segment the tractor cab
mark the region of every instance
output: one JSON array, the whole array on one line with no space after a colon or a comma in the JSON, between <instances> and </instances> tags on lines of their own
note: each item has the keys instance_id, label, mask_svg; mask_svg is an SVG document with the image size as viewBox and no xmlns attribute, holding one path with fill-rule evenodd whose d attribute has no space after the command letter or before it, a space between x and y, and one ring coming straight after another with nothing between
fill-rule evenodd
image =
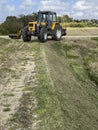
<instances>
[{"instance_id":1,"label":"tractor cab","mask_svg":"<svg viewBox=\"0 0 98 130\"><path fill-rule=\"evenodd\" d=\"M57 17L55 12L47 11L39 11L38 14L38 22L43 25L47 25L46 26L51 29L53 23L57 23Z\"/></svg>"}]
</instances>

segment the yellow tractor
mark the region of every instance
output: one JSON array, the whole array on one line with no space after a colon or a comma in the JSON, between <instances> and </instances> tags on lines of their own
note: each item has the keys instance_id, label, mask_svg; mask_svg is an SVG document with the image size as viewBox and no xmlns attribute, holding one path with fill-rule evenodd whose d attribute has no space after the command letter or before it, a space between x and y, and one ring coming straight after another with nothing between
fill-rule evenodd
<instances>
[{"instance_id":1,"label":"yellow tractor","mask_svg":"<svg viewBox=\"0 0 98 130\"><path fill-rule=\"evenodd\" d=\"M49 11L39 11L38 14L38 19L37 21L29 22L28 25L21 30L20 31L19 33L15 35L16 34L10 34L9 37L14 39L21 38L21 34L24 42L29 41L31 40L31 36L37 36L40 41L43 42L47 41L49 35L50 37L51 35L52 39L57 40L61 40L61 37L65 35L66 35L66 29L62 29L62 25L61 27L60 23L57 22L57 16L55 12Z\"/></svg>"}]
</instances>

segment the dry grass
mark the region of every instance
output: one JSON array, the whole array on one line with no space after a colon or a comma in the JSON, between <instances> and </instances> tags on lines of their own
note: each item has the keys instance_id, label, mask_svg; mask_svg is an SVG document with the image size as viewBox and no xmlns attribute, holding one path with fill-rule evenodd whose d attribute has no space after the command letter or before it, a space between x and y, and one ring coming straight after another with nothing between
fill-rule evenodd
<instances>
[{"instance_id":1,"label":"dry grass","mask_svg":"<svg viewBox=\"0 0 98 130\"><path fill-rule=\"evenodd\" d=\"M67 28L67 35L70 36L98 36L98 28Z\"/></svg>"}]
</instances>

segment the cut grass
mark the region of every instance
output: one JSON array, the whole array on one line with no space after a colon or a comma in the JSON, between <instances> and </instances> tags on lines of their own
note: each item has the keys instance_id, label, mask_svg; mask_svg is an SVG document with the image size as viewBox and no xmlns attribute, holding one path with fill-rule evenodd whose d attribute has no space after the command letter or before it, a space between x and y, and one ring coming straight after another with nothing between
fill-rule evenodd
<instances>
[{"instance_id":1,"label":"cut grass","mask_svg":"<svg viewBox=\"0 0 98 130\"><path fill-rule=\"evenodd\" d=\"M86 72L86 67L82 64L83 62L78 63L77 61L79 57L76 58L72 57L74 60L74 65L72 62L70 65L70 56L69 59L66 54L66 49L67 45L64 45L67 43L55 42L52 44L48 43L44 45L42 45L42 47L45 51L46 56L44 57L45 61L46 59L47 65L41 60L37 63L38 65L37 66L41 65L39 69L38 71L37 69L39 83L37 92L36 93L39 103L38 101L39 106L37 112L41 118L40 129L46 130L87 130L87 129L91 130L95 130L98 126L97 122L98 116L98 112L97 105L98 107L97 99L98 95L96 91L96 86L89 78L87 70ZM68 44L68 48L75 49L77 49L71 45L71 48ZM46 68L46 70L45 71L45 66L49 67L48 68L48 73ZM71 50L67 49L67 52ZM43 71L40 73L41 69ZM62 48L64 47L65 49Z\"/></svg>"},{"instance_id":2,"label":"cut grass","mask_svg":"<svg viewBox=\"0 0 98 130\"><path fill-rule=\"evenodd\" d=\"M43 48L42 45L39 49L39 53L36 58L36 59L40 59L36 61L36 66L37 76L39 83L38 81L38 86L35 91L35 96L37 97L38 101L38 107L36 111L36 112L39 116L41 121L39 124L39 130L58 130L56 129L61 130L64 128L64 124L63 117L62 118L63 113L61 111L60 103L58 98L58 94L56 88L53 84L50 76L49 75L49 71L47 67L47 63L44 61L46 60L45 53L42 51L45 51L41 48Z\"/></svg>"},{"instance_id":3,"label":"cut grass","mask_svg":"<svg viewBox=\"0 0 98 130\"><path fill-rule=\"evenodd\" d=\"M37 82L36 87L32 88L34 93L29 93L33 95L37 100L37 107L34 112L38 115L39 119L38 118L39 121L37 129L40 130L97 130L98 128L98 92L97 85L94 81L94 79L91 80L91 79L88 74L90 71L94 74L92 75L94 78L95 73L89 65L89 63L94 61L96 60L97 52L95 56L92 48L93 45L88 48L88 44L86 48L86 43L85 41L74 40L74 42L68 41L67 42L63 40L62 42L52 41L47 42L44 44L37 44L31 43L33 44L31 47L29 43L23 44L24 48L24 50L32 52L32 50L36 52L35 56L36 68L35 70L37 78L38 84ZM20 108L19 109L18 114L17 111L10 121L13 127L15 124L15 128L19 129L19 127L27 128L31 120L32 123L31 116L29 109L27 110L27 106L28 108L30 104L27 102L31 101L32 104L31 98L30 100L28 100L28 96L24 95L21 101L23 101ZM23 90L24 91L28 91L31 89L27 86L25 86ZM12 96L5 93L4 96ZM19 51L22 51L22 48L20 46ZM79 51L79 56L75 54ZM7 109L10 107L6 105ZM85 42L84 46L81 45ZM28 111L26 115L25 111ZM93 41L90 42L93 44ZM28 44L28 47L25 45ZM9 73L9 70L5 70L8 71ZM25 120L26 117L26 122Z\"/></svg>"}]
</instances>

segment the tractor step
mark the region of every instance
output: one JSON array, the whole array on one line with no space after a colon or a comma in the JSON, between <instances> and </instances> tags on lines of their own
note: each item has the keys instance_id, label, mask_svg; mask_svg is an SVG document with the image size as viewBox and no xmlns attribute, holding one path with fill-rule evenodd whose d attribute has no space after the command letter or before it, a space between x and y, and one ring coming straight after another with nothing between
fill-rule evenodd
<instances>
[{"instance_id":1,"label":"tractor step","mask_svg":"<svg viewBox=\"0 0 98 130\"><path fill-rule=\"evenodd\" d=\"M22 37L15 35L17 34L9 34L9 37L12 39L20 39Z\"/></svg>"}]
</instances>

